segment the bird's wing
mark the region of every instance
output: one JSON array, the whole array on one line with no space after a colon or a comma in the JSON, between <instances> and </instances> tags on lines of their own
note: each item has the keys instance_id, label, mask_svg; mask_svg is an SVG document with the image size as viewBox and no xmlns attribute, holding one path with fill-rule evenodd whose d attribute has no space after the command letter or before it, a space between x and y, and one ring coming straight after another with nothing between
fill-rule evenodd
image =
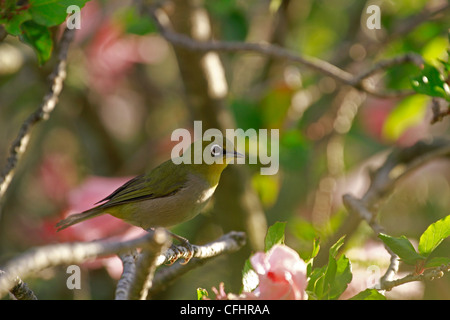
<instances>
[{"instance_id":1,"label":"bird's wing","mask_svg":"<svg viewBox=\"0 0 450 320\"><path fill-rule=\"evenodd\" d=\"M183 174L184 170L173 170L173 165L169 164L170 160L153 169L150 173L140 175L130 180L117 189L107 197L98 202L99 203L107 201L107 202L99 206L103 208L109 208L118 205L138 201L169 196L174 194L180 190L185 185L185 177Z\"/></svg>"}]
</instances>

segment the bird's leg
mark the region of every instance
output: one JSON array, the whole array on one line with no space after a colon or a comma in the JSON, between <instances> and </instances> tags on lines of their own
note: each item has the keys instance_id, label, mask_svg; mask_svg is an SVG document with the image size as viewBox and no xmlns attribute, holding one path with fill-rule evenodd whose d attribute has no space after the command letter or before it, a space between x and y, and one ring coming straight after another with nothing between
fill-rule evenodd
<instances>
[{"instance_id":1,"label":"bird's leg","mask_svg":"<svg viewBox=\"0 0 450 320\"><path fill-rule=\"evenodd\" d=\"M184 258L184 262L180 263L183 265L188 263L193 256L194 254L194 249L192 245L190 244L189 240L183 237L168 231L168 232L172 237L180 242L182 247L186 248L186 249L188 253L188 257ZM183 253L177 246L176 246L172 244L171 249L178 253L178 256L182 257ZM176 259L170 261L170 265L174 263Z\"/></svg>"},{"instance_id":2,"label":"bird's leg","mask_svg":"<svg viewBox=\"0 0 450 320\"><path fill-rule=\"evenodd\" d=\"M170 236L180 242L182 247L186 249L188 253L188 257L184 258L184 262L180 263L183 265L188 263L193 256L194 254L194 249L192 245L190 244L189 240L183 237L173 233L166 229ZM171 265L178 259L182 256L184 252L178 248L180 247L173 244L172 244L170 248L171 249L176 253L176 256L167 263ZM150 228L145 230L149 231L151 230L154 231L154 228Z\"/></svg>"}]
</instances>

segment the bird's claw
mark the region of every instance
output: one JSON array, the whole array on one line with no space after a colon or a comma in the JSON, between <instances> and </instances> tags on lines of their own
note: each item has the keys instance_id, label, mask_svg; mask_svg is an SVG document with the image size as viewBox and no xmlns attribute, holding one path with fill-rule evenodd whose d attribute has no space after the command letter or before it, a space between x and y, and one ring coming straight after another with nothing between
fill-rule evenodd
<instances>
[{"instance_id":1,"label":"bird's claw","mask_svg":"<svg viewBox=\"0 0 450 320\"><path fill-rule=\"evenodd\" d=\"M184 256L187 252L187 256L185 257L183 262L180 262L181 265L185 265L191 260L194 255L194 249L187 239L184 239L180 241L182 242L180 246L175 246L177 245L172 244L170 248L175 254L172 258L168 260L168 265L171 265L180 258Z\"/></svg>"},{"instance_id":2,"label":"bird's claw","mask_svg":"<svg viewBox=\"0 0 450 320\"><path fill-rule=\"evenodd\" d=\"M186 249L188 253L187 257L185 257L183 262L180 262L181 265L185 265L191 260L194 255L194 249L190 242L186 240L182 244L183 247L186 248Z\"/></svg>"}]
</instances>

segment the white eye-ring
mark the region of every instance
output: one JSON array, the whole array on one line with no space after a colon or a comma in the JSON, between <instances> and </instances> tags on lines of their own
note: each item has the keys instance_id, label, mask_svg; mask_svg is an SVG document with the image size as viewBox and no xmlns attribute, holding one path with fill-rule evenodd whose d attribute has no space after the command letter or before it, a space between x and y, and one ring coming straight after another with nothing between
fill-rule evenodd
<instances>
[{"instance_id":1,"label":"white eye-ring","mask_svg":"<svg viewBox=\"0 0 450 320\"><path fill-rule=\"evenodd\" d=\"M216 144L211 147L211 155L214 157L222 155L222 147L220 147L220 146Z\"/></svg>"}]
</instances>

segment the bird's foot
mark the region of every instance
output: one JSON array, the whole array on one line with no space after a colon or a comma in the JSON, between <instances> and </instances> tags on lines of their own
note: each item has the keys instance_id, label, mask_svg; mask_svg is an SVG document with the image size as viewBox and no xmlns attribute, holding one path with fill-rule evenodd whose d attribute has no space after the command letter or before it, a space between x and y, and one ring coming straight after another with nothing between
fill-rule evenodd
<instances>
[{"instance_id":1,"label":"bird's foot","mask_svg":"<svg viewBox=\"0 0 450 320\"><path fill-rule=\"evenodd\" d=\"M184 265L188 263L192 258L194 255L194 248L186 238L180 236L173 233L169 232L172 237L176 239L181 243L180 245L176 245L172 244L170 248L171 249L175 252L175 254L173 258L168 261L169 266L175 262L175 261L182 257L184 257L184 262L179 263L183 265Z\"/></svg>"}]
</instances>

